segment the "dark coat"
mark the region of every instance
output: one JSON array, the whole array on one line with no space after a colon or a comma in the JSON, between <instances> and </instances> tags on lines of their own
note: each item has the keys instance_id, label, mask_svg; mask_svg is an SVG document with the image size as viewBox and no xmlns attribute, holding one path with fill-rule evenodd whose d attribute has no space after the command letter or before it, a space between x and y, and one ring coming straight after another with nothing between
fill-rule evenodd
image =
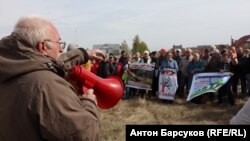
<instances>
[{"instance_id":1,"label":"dark coat","mask_svg":"<svg viewBox=\"0 0 250 141\"><path fill-rule=\"evenodd\" d=\"M77 96L75 91L71 84L62 77L63 72L56 61L51 58L44 56L26 42L14 35L3 38L0 42L0 122L0 141L39 141L43 140L50 141L66 141L75 140L79 141L88 140L99 140L99 123L96 105L90 100L80 100Z\"/></svg>"}]
</instances>

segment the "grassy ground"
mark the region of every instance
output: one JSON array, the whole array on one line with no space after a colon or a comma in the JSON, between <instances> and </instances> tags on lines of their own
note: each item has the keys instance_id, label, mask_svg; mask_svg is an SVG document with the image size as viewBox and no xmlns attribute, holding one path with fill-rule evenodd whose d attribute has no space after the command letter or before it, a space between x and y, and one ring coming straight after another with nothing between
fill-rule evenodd
<instances>
[{"instance_id":1,"label":"grassy ground","mask_svg":"<svg viewBox=\"0 0 250 141\"><path fill-rule=\"evenodd\" d=\"M218 106L216 102L207 102L199 105L188 102L183 99L177 98L173 104L165 103L158 99L152 99L145 97L144 99L138 98L127 100L122 100L114 107L110 109L100 109L101 129L101 139L104 141L125 141L125 125L130 124L155 124L160 125L165 124L175 124L173 125L182 124L206 124L204 125L213 124L217 125L222 124L228 124L229 120L233 117L246 101L246 98L236 98L236 106L232 106L226 103L223 107Z\"/></svg>"}]
</instances>

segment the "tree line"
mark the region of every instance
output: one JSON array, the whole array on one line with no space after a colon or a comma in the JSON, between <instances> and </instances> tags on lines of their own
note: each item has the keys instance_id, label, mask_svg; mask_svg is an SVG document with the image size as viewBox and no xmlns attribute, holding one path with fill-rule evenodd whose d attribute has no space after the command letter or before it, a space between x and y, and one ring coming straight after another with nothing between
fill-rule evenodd
<instances>
[{"instance_id":1,"label":"tree line","mask_svg":"<svg viewBox=\"0 0 250 141\"><path fill-rule=\"evenodd\" d=\"M133 38L132 49L130 49L126 41L124 40L121 44L121 49L126 51L127 53L131 54L135 54L137 51L141 53L142 55L144 51L147 50L150 52L150 51L146 43L139 38L139 35L136 35L134 39Z\"/></svg>"}]
</instances>

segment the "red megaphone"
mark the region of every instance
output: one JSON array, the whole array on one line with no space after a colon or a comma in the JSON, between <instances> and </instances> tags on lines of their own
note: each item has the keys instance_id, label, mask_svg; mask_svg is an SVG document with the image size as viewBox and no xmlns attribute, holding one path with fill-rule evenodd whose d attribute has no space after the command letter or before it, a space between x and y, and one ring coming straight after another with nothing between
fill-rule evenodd
<instances>
[{"instance_id":1,"label":"red megaphone","mask_svg":"<svg viewBox=\"0 0 250 141\"><path fill-rule=\"evenodd\" d=\"M83 92L90 88L94 89L94 92L96 96L98 104L99 107L103 109L107 109L112 107L118 103L122 96L124 91L123 84L119 77L113 76L111 76L105 79L101 78L97 76L93 73L88 71L84 68L81 66L74 66L71 68L71 72L69 74L69 78L72 80L74 80L81 83L83 85L82 88Z\"/></svg>"}]
</instances>

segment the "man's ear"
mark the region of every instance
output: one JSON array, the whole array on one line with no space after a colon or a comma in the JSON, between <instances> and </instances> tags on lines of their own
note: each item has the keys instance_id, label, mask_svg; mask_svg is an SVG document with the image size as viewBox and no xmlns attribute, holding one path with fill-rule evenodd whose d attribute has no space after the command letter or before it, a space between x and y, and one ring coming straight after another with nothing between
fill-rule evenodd
<instances>
[{"instance_id":1,"label":"man's ear","mask_svg":"<svg viewBox=\"0 0 250 141\"><path fill-rule=\"evenodd\" d=\"M47 55L47 48L44 42L39 42L36 47L37 50L44 55Z\"/></svg>"}]
</instances>

